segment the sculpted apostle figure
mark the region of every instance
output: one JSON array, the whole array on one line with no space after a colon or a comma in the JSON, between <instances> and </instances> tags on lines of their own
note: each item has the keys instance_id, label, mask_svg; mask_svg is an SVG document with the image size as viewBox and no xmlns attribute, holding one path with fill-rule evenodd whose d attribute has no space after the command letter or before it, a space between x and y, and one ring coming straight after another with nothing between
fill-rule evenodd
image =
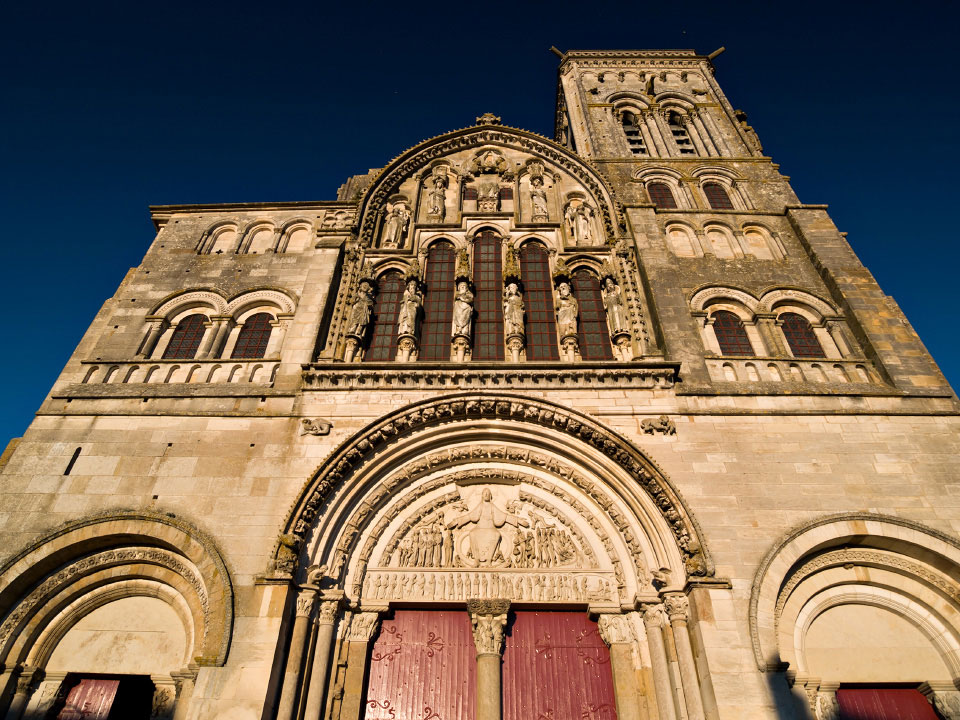
<instances>
[{"instance_id":1,"label":"sculpted apostle figure","mask_svg":"<svg viewBox=\"0 0 960 720\"><path fill-rule=\"evenodd\" d=\"M524 305L523 300L520 294L518 285L514 282L510 282L505 288L503 298L504 328L506 338L512 335L522 335L524 332Z\"/></svg>"},{"instance_id":2,"label":"sculpted apostle figure","mask_svg":"<svg viewBox=\"0 0 960 720\"><path fill-rule=\"evenodd\" d=\"M419 289L419 283L414 277L407 281L406 288L402 297L398 320L398 335L411 335L416 336L418 327L419 316L423 298L422 294Z\"/></svg>"},{"instance_id":3,"label":"sculpted apostle figure","mask_svg":"<svg viewBox=\"0 0 960 720\"><path fill-rule=\"evenodd\" d=\"M364 280L360 282L356 299L351 307L347 329L347 334L363 337L371 320L372 310L374 304L372 288L369 282Z\"/></svg>"},{"instance_id":4,"label":"sculpted apostle figure","mask_svg":"<svg viewBox=\"0 0 960 720\"><path fill-rule=\"evenodd\" d=\"M462 279L457 285L454 303L453 314L453 324L452 333L454 337L459 336L463 336L469 338L471 335L471 323L473 311L474 294L470 290L468 282Z\"/></svg>"},{"instance_id":5,"label":"sculpted apostle figure","mask_svg":"<svg viewBox=\"0 0 960 720\"><path fill-rule=\"evenodd\" d=\"M531 180L531 192L532 214L534 219L548 218L547 199L546 193L543 186L543 178L535 176Z\"/></svg>"},{"instance_id":6,"label":"sculpted apostle figure","mask_svg":"<svg viewBox=\"0 0 960 720\"><path fill-rule=\"evenodd\" d=\"M614 282L612 278L607 277L604 282L602 293L603 304L606 312L608 327L611 335L628 331L628 325L622 295L620 289Z\"/></svg>"},{"instance_id":7,"label":"sculpted apostle figure","mask_svg":"<svg viewBox=\"0 0 960 720\"><path fill-rule=\"evenodd\" d=\"M395 247L401 244L409 222L410 215L406 207L403 203L398 203L390 212L384 225L384 229L382 239L382 244L387 247Z\"/></svg>"},{"instance_id":8,"label":"sculpted apostle figure","mask_svg":"<svg viewBox=\"0 0 960 720\"><path fill-rule=\"evenodd\" d=\"M579 304L575 297L573 297L569 283L564 280L558 284L556 310L558 328L561 338L577 335L577 321L579 308Z\"/></svg>"},{"instance_id":9,"label":"sculpted apostle figure","mask_svg":"<svg viewBox=\"0 0 960 720\"><path fill-rule=\"evenodd\" d=\"M575 224L575 233L578 244L590 244L592 241L592 220L593 212L587 205L580 205L577 209Z\"/></svg>"}]
</instances>

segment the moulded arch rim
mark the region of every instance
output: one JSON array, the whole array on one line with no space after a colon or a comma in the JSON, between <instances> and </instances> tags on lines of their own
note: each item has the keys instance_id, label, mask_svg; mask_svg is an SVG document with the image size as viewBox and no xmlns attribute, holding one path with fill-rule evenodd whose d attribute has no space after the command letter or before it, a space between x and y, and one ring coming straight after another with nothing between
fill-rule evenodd
<instances>
[{"instance_id":1,"label":"moulded arch rim","mask_svg":"<svg viewBox=\"0 0 960 720\"><path fill-rule=\"evenodd\" d=\"M602 272L603 261L593 256L583 255L576 255L565 261L571 273L584 269L593 272L599 277Z\"/></svg>"},{"instance_id":2,"label":"moulded arch rim","mask_svg":"<svg viewBox=\"0 0 960 720\"><path fill-rule=\"evenodd\" d=\"M732 240L734 231L734 226L725 221L714 219L710 219L704 223L703 228L704 233L708 232L712 229L720 229L729 234Z\"/></svg>"},{"instance_id":3,"label":"moulded arch rim","mask_svg":"<svg viewBox=\"0 0 960 720\"><path fill-rule=\"evenodd\" d=\"M221 315L226 314L227 300L217 289L206 287L178 291L167 296L160 301L147 315L169 318L184 305L195 302L197 306L208 306L217 314Z\"/></svg>"},{"instance_id":4,"label":"moulded arch rim","mask_svg":"<svg viewBox=\"0 0 960 720\"><path fill-rule=\"evenodd\" d=\"M202 234L203 237L211 238L220 234L224 230L231 229L240 234L240 223L234 219L220 219L210 224Z\"/></svg>"},{"instance_id":5,"label":"moulded arch rim","mask_svg":"<svg viewBox=\"0 0 960 720\"><path fill-rule=\"evenodd\" d=\"M696 225L688 220L671 218L665 222L664 227L665 231L668 232L675 227L681 227L685 230L695 235L698 229Z\"/></svg>"},{"instance_id":6,"label":"moulded arch rim","mask_svg":"<svg viewBox=\"0 0 960 720\"><path fill-rule=\"evenodd\" d=\"M85 617L96 610L112 602L131 597L152 597L165 603L173 610L181 621L185 636L186 644L182 666L186 666L195 657L196 641L196 628L189 606L181 595L168 585L158 581L141 578L121 579L115 582L100 586L89 593L71 602L52 617L37 635L25 659L25 663L42 669L46 667L59 644L71 629Z\"/></svg>"},{"instance_id":7,"label":"moulded arch rim","mask_svg":"<svg viewBox=\"0 0 960 720\"><path fill-rule=\"evenodd\" d=\"M252 232L269 227L270 229L275 231L277 227L275 219L265 218L256 218L248 221L243 227L243 238L246 239Z\"/></svg>"},{"instance_id":8,"label":"moulded arch rim","mask_svg":"<svg viewBox=\"0 0 960 720\"><path fill-rule=\"evenodd\" d=\"M381 282L383 277L390 272L393 271L399 272L402 276L409 268L409 262L392 257L388 257L374 263L373 268L373 274L378 283Z\"/></svg>"},{"instance_id":9,"label":"moulded arch rim","mask_svg":"<svg viewBox=\"0 0 960 720\"><path fill-rule=\"evenodd\" d=\"M840 314L832 303L804 289L781 286L764 290L759 297L761 305L768 311L772 312L778 303L791 302L801 305L806 305L818 312L823 316L835 316Z\"/></svg>"},{"instance_id":10,"label":"moulded arch rim","mask_svg":"<svg viewBox=\"0 0 960 720\"><path fill-rule=\"evenodd\" d=\"M553 243L540 235L536 234L527 234L512 242L516 251L521 251L524 246L532 244L540 244L548 251L556 246Z\"/></svg>"},{"instance_id":11,"label":"moulded arch rim","mask_svg":"<svg viewBox=\"0 0 960 720\"><path fill-rule=\"evenodd\" d=\"M304 539L320 509L365 465L370 455L376 455L379 448L400 441L420 429L440 424L449 427L451 420L489 418L515 421L518 427L524 424L543 425L564 432L583 443L585 448L596 448L597 456L605 455L636 482L638 493L645 493L654 499L685 559L688 575L713 575L714 569L702 530L679 492L660 467L634 444L587 415L544 399L535 399L509 393L463 392L417 401L396 410L372 422L341 443L310 476L304 484L281 527L281 535L274 549L274 557L293 560L294 566L302 562L305 548Z\"/></svg>"},{"instance_id":12,"label":"moulded arch rim","mask_svg":"<svg viewBox=\"0 0 960 720\"><path fill-rule=\"evenodd\" d=\"M874 513L861 512L829 515L799 526L790 531L775 543L760 562L751 587L748 622L757 666L762 671L779 666L779 654L774 622L776 604L780 589L795 565L800 559L825 547L841 545L845 538L858 538L857 547L872 547L862 541L873 539L874 546L888 548L876 541L882 540L910 547L918 547L942 560L960 574L960 542L944 533L912 520Z\"/></svg>"},{"instance_id":13,"label":"moulded arch rim","mask_svg":"<svg viewBox=\"0 0 960 720\"><path fill-rule=\"evenodd\" d=\"M704 182L714 179L722 179L732 182L738 180L742 180L743 176L734 170L729 168L711 165L701 165L690 171L690 175Z\"/></svg>"},{"instance_id":14,"label":"moulded arch rim","mask_svg":"<svg viewBox=\"0 0 960 720\"><path fill-rule=\"evenodd\" d=\"M655 101L665 110L680 108L688 114L695 110L696 102L693 97L673 90L667 90L655 96Z\"/></svg>"},{"instance_id":15,"label":"moulded arch rim","mask_svg":"<svg viewBox=\"0 0 960 720\"><path fill-rule=\"evenodd\" d=\"M808 672L805 640L810 627L816 619L828 610L842 605L863 605L883 608L906 620L923 634L937 651L952 679L960 677L960 663L958 659L960 644L950 633L950 626L937 614L928 610L926 617L908 604L909 597L899 590L887 590L887 596L881 595L877 587L849 583L829 590L838 591L846 587L852 590L840 593L825 591L821 600L814 605L805 605L797 619L803 618L803 622L795 628L794 638L801 638L801 645L794 644L799 672ZM939 623L939 628L933 623Z\"/></svg>"},{"instance_id":16,"label":"moulded arch rim","mask_svg":"<svg viewBox=\"0 0 960 720\"><path fill-rule=\"evenodd\" d=\"M628 91L617 91L606 97L606 102L612 104L614 115L627 109L632 108L642 111L648 110L650 103L650 99L639 93Z\"/></svg>"},{"instance_id":17,"label":"moulded arch rim","mask_svg":"<svg viewBox=\"0 0 960 720\"><path fill-rule=\"evenodd\" d=\"M278 226L282 234L290 232L296 225L305 225L307 230L312 229L314 221L309 218L303 217L295 217L284 221Z\"/></svg>"},{"instance_id":18,"label":"moulded arch rim","mask_svg":"<svg viewBox=\"0 0 960 720\"><path fill-rule=\"evenodd\" d=\"M260 287L246 289L229 300L226 306L224 314L233 315L244 309L249 305L264 304L272 304L283 313L288 314L295 312L297 304L297 298L286 292L272 287Z\"/></svg>"},{"instance_id":19,"label":"moulded arch rim","mask_svg":"<svg viewBox=\"0 0 960 720\"><path fill-rule=\"evenodd\" d=\"M65 523L29 543L0 564L0 613L4 617L49 574L50 569L80 558L94 549L99 552L114 549L120 550L127 546L148 544L186 558L194 565L204 585L211 608L212 627L207 630L220 636L218 652L215 658L207 658L210 663L221 666L225 663L231 640L233 621L233 590L229 571L213 539L191 523L159 513L144 511L110 510Z\"/></svg>"},{"instance_id":20,"label":"moulded arch rim","mask_svg":"<svg viewBox=\"0 0 960 720\"><path fill-rule=\"evenodd\" d=\"M646 167L638 170L634 173L633 179L644 183L648 183L654 181L667 179L676 183L676 188L685 176L679 171L675 169L666 167Z\"/></svg>"},{"instance_id":21,"label":"moulded arch rim","mask_svg":"<svg viewBox=\"0 0 960 720\"><path fill-rule=\"evenodd\" d=\"M314 525L305 549L307 560L302 564L324 564L335 568L332 575L336 581L346 583L353 565L345 561L361 552L361 535L373 527L381 512L394 506L398 496L417 487L423 479L437 472L443 476L465 466L483 464L484 458L465 458L424 467L413 478L402 469L441 452L448 445L502 444L546 455L553 450L559 460L599 489L589 493L550 468L542 467L538 470L551 478L550 482L564 488L565 492L601 515L606 505L614 507L628 518L628 529L643 549L644 564L651 560L659 565L648 569L669 569L672 574L671 586L681 587L686 579L683 555L655 501L609 458L550 427L523 428L518 422L506 424L488 419L468 419L463 421L419 428L414 436L390 446L359 468L341 488L328 512ZM645 579L638 574L628 549L630 543L623 537L614 537L615 553L638 591L642 589ZM498 462L517 468L528 467L523 462L505 457ZM388 492L381 483L386 479L400 476L406 481L389 485ZM565 507L573 507L561 496L552 499ZM617 522L608 514L608 523L616 528ZM596 550L604 545L596 536Z\"/></svg>"},{"instance_id":22,"label":"moulded arch rim","mask_svg":"<svg viewBox=\"0 0 960 720\"><path fill-rule=\"evenodd\" d=\"M774 231L766 223L755 220L747 220L742 223L741 228L741 232L760 231L766 234L767 238L769 239Z\"/></svg>"},{"instance_id":23,"label":"moulded arch rim","mask_svg":"<svg viewBox=\"0 0 960 720\"><path fill-rule=\"evenodd\" d=\"M440 243L448 243L455 251L459 248L456 239L445 234L439 234L428 239L422 242L420 248L420 254L427 254L436 245Z\"/></svg>"}]
</instances>

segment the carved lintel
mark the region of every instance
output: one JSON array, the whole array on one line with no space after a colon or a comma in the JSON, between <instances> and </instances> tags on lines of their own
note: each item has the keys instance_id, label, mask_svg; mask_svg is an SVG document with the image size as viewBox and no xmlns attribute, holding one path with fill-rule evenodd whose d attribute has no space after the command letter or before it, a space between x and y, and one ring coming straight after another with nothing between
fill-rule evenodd
<instances>
[{"instance_id":1,"label":"carved lintel","mask_svg":"<svg viewBox=\"0 0 960 720\"><path fill-rule=\"evenodd\" d=\"M602 639L609 645L630 643L635 640L635 635L634 630L629 620L625 615L615 614L601 614L598 619L598 628Z\"/></svg>"},{"instance_id":2,"label":"carved lintel","mask_svg":"<svg viewBox=\"0 0 960 720\"><path fill-rule=\"evenodd\" d=\"M470 614L475 644L478 655L487 654L500 654L502 650L503 636L503 630L506 624L510 604L508 600L502 599L475 599L467 601L467 609Z\"/></svg>"},{"instance_id":3,"label":"carved lintel","mask_svg":"<svg viewBox=\"0 0 960 720\"><path fill-rule=\"evenodd\" d=\"M379 618L379 613L375 612L364 612L354 614L351 619L347 635L348 642L368 642L373 636L378 628Z\"/></svg>"}]
</instances>

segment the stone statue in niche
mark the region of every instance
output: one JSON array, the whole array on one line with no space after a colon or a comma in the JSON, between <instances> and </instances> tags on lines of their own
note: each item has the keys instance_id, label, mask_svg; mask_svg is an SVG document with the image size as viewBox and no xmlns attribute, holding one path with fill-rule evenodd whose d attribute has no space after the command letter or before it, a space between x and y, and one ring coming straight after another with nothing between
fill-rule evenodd
<instances>
[{"instance_id":1,"label":"stone statue in niche","mask_svg":"<svg viewBox=\"0 0 960 720\"><path fill-rule=\"evenodd\" d=\"M621 290L612 277L606 276L602 290L603 303L606 313L608 328L612 338L621 333L629 332L627 318Z\"/></svg>"},{"instance_id":2,"label":"stone statue in niche","mask_svg":"<svg viewBox=\"0 0 960 720\"><path fill-rule=\"evenodd\" d=\"M497 212L499 209L499 177L496 175L482 176L477 183L477 209L481 212Z\"/></svg>"},{"instance_id":3,"label":"stone statue in niche","mask_svg":"<svg viewBox=\"0 0 960 720\"><path fill-rule=\"evenodd\" d=\"M544 186L543 178L539 176L533 176L531 179L531 194L532 220L535 222L543 222L549 220L549 215L547 203L547 195Z\"/></svg>"},{"instance_id":4,"label":"stone statue in niche","mask_svg":"<svg viewBox=\"0 0 960 720\"><path fill-rule=\"evenodd\" d=\"M385 221L381 241L381 246L387 248L395 248L402 245L409 223L410 217L410 213L404 202L397 202L389 212Z\"/></svg>"},{"instance_id":5,"label":"stone statue in niche","mask_svg":"<svg viewBox=\"0 0 960 720\"><path fill-rule=\"evenodd\" d=\"M359 284L357 296L351 308L347 326L347 334L363 338L371 321L374 302L372 284L364 278Z\"/></svg>"},{"instance_id":6,"label":"stone statue in niche","mask_svg":"<svg viewBox=\"0 0 960 720\"><path fill-rule=\"evenodd\" d=\"M594 235L594 212L590 207L580 200L573 200L567 207L564 214L568 237L573 240L576 245L590 245L597 244Z\"/></svg>"},{"instance_id":7,"label":"stone statue in niche","mask_svg":"<svg viewBox=\"0 0 960 720\"><path fill-rule=\"evenodd\" d=\"M529 522L511 513L503 511L494 504L491 489L483 488L480 504L468 513L448 523L448 528L462 528L468 525L474 525L461 539L459 554L461 561L468 567L500 565L506 564L506 560L501 549L502 536L499 529L507 524L514 526L529 526Z\"/></svg>"},{"instance_id":8,"label":"stone statue in niche","mask_svg":"<svg viewBox=\"0 0 960 720\"><path fill-rule=\"evenodd\" d=\"M474 295L470 289L468 281L461 279L457 284L454 301L453 314L453 324L452 333L454 337L463 337L469 340L471 336L471 328L473 311Z\"/></svg>"},{"instance_id":9,"label":"stone statue in niche","mask_svg":"<svg viewBox=\"0 0 960 720\"><path fill-rule=\"evenodd\" d=\"M423 296L419 288L419 280L414 277L408 277L398 316L398 335L404 335L417 336L421 308L423 300Z\"/></svg>"},{"instance_id":10,"label":"stone statue in niche","mask_svg":"<svg viewBox=\"0 0 960 720\"><path fill-rule=\"evenodd\" d=\"M509 282L504 290L503 297L504 329L505 336L518 335L524 335L524 302L519 290L519 285L515 282Z\"/></svg>"},{"instance_id":11,"label":"stone statue in niche","mask_svg":"<svg viewBox=\"0 0 960 720\"><path fill-rule=\"evenodd\" d=\"M446 166L436 166L427 182L431 187L428 198L428 210L427 212L428 220L432 222L442 222L445 217L446 189L449 183Z\"/></svg>"},{"instance_id":12,"label":"stone statue in niche","mask_svg":"<svg viewBox=\"0 0 960 720\"><path fill-rule=\"evenodd\" d=\"M561 338L577 336L577 323L579 308L578 300L572 295L570 284L563 279L557 286L556 305L557 326Z\"/></svg>"}]
</instances>

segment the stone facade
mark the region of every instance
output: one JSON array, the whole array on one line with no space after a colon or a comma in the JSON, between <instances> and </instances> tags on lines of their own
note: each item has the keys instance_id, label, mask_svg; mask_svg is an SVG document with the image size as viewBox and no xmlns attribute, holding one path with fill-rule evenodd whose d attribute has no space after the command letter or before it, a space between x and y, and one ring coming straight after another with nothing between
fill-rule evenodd
<instances>
[{"instance_id":1,"label":"stone facade","mask_svg":"<svg viewBox=\"0 0 960 720\"><path fill-rule=\"evenodd\" d=\"M10 717L47 717L97 675L150 677L153 718L377 718L363 682L382 620L397 608L457 609L469 617L477 652L475 718L500 719L501 655L512 612L559 609L588 613L608 648L617 715L623 720L835 717L844 684L912 684L950 719L960 709L960 426L957 398L894 301L882 292L822 207L802 204L715 81L710 60L691 51L569 52L560 63L555 141L480 115L475 125L424 141L376 170L350 179L331 202L152 207L157 239L97 315L22 439L4 454L0 492L0 698Z\"/></svg>"}]
</instances>

